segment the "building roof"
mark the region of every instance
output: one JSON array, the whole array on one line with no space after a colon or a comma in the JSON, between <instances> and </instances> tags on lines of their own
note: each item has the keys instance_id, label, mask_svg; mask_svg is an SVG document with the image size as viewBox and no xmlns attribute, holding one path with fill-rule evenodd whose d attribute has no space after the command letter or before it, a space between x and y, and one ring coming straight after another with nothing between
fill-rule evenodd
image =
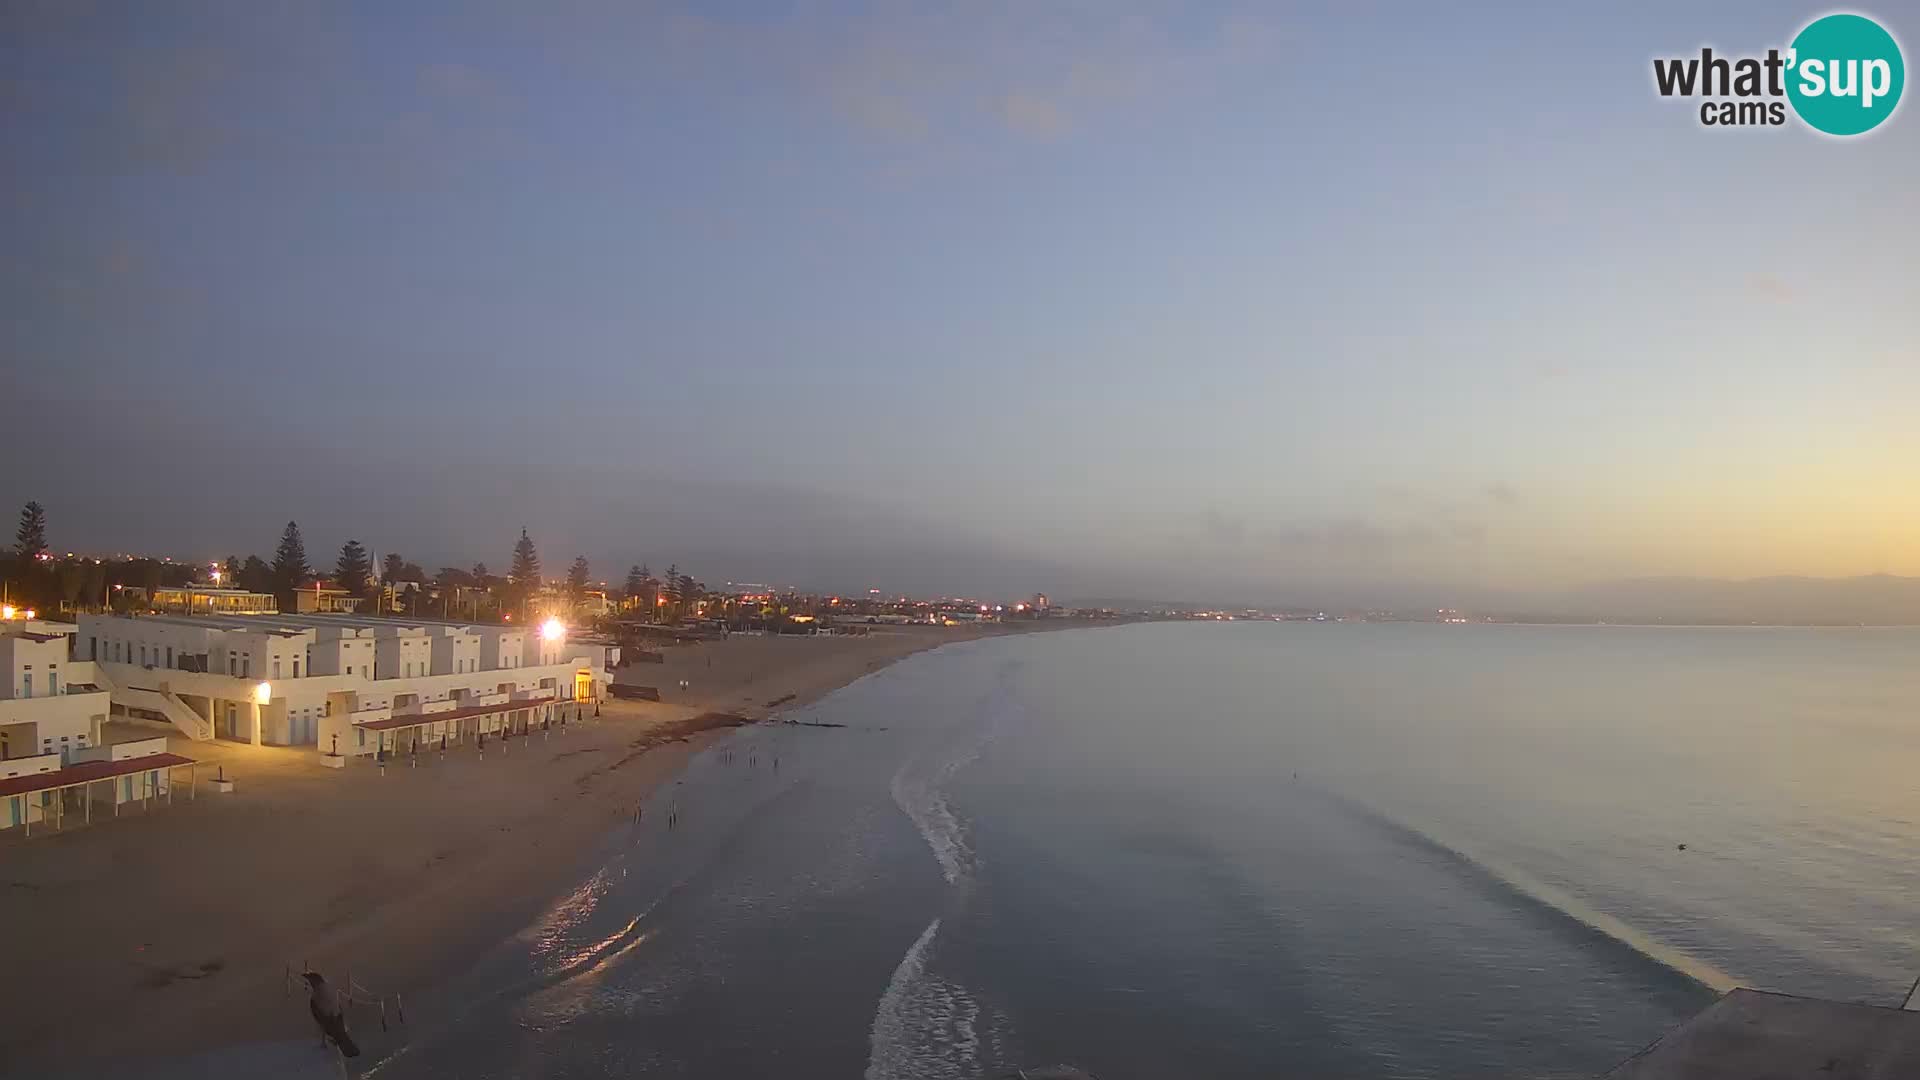
<instances>
[{"instance_id":1,"label":"building roof","mask_svg":"<svg viewBox=\"0 0 1920 1080\"><path fill-rule=\"evenodd\" d=\"M90 761L47 772L0 779L0 798L68 787L161 768L195 764L197 760L168 752L110 761Z\"/></svg>"},{"instance_id":2,"label":"building roof","mask_svg":"<svg viewBox=\"0 0 1920 1080\"><path fill-rule=\"evenodd\" d=\"M443 619L384 616L350 613L299 613L278 612L257 614L217 613L188 615L180 614L144 614L136 616L103 616L130 621L217 630L236 630L248 632L293 634L308 630L331 628L359 631L382 628L413 629L437 631L449 628L476 633L494 632L520 634L537 631L537 627L518 624L477 623Z\"/></svg>"}]
</instances>

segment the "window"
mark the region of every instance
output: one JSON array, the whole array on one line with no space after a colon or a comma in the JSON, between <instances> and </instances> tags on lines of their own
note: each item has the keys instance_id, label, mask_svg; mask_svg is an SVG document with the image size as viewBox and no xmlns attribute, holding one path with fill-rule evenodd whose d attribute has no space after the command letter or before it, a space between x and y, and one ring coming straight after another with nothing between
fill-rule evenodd
<instances>
[{"instance_id":1,"label":"window","mask_svg":"<svg viewBox=\"0 0 1920 1080\"><path fill-rule=\"evenodd\" d=\"M56 696L60 693L59 684L59 678L57 672L49 671L48 676L48 685L49 695Z\"/></svg>"},{"instance_id":2,"label":"window","mask_svg":"<svg viewBox=\"0 0 1920 1080\"><path fill-rule=\"evenodd\" d=\"M242 677L250 677L250 655L243 655L241 658L241 673Z\"/></svg>"},{"instance_id":3,"label":"window","mask_svg":"<svg viewBox=\"0 0 1920 1080\"><path fill-rule=\"evenodd\" d=\"M33 675L29 672L23 676L23 698L33 698Z\"/></svg>"},{"instance_id":4,"label":"window","mask_svg":"<svg viewBox=\"0 0 1920 1080\"><path fill-rule=\"evenodd\" d=\"M292 661L292 677L296 679L300 677L300 658L296 657Z\"/></svg>"},{"instance_id":5,"label":"window","mask_svg":"<svg viewBox=\"0 0 1920 1080\"><path fill-rule=\"evenodd\" d=\"M272 662L272 676L275 680L282 678L281 665L281 659L276 656Z\"/></svg>"},{"instance_id":6,"label":"window","mask_svg":"<svg viewBox=\"0 0 1920 1080\"><path fill-rule=\"evenodd\" d=\"M172 645L166 648L166 666L171 669L174 665L174 653Z\"/></svg>"}]
</instances>

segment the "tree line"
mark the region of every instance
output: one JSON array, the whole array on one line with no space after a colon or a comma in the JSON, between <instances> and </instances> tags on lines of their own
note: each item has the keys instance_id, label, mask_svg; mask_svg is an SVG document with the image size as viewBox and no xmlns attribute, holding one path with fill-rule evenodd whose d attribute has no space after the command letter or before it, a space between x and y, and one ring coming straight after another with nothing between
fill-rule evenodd
<instances>
[{"instance_id":1,"label":"tree line","mask_svg":"<svg viewBox=\"0 0 1920 1080\"><path fill-rule=\"evenodd\" d=\"M507 575L494 575L483 561L467 569L443 566L430 576L421 565L392 552L383 555L377 574L367 547L355 537L344 542L331 569L332 584L368 604L390 591L395 604L407 614L453 618L498 619L523 610L544 587L538 551L526 527L512 547ZM121 599L128 590L150 597L156 589L206 583L207 568L146 558L111 560L55 555L48 546L46 513L40 503L28 502L22 509L13 547L0 561L7 602L17 608L44 611L133 607L133 602ZM296 593L329 576L312 566L298 522L289 520L271 557L229 555L219 567L216 584L275 596L282 611L296 611ZM706 587L673 565L657 577L645 563L631 567L621 588L610 590L610 598L636 613L665 622L691 615L708 595ZM591 566L584 556L575 557L564 577L564 594L576 603L590 592Z\"/></svg>"}]
</instances>

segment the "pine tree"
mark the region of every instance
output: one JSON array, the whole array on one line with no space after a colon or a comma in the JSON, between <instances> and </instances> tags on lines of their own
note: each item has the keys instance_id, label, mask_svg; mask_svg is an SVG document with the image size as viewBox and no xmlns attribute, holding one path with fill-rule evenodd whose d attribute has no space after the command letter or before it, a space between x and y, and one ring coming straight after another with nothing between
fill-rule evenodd
<instances>
[{"instance_id":1,"label":"pine tree","mask_svg":"<svg viewBox=\"0 0 1920 1080\"><path fill-rule=\"evenodd\" d=\"M371 576L371 567L368 553L358 540L351 539L343 545L336 564L335 574L336 584L354 596L361 597L368 595Z\"/></svg>"},{"instance_id":2,"label":"pine tree","mask_svg":"<svg viewBox=\"0 0 1920 1080\"><path fill-rule=\"evenodd\" d=\"M273 570L266 562L255 555L249 555L241 565L235 578L238 586L251 592L270 593L274 591L275 579Z\"/></svg>"},{"instance_id":3,"label":"pine tree","mask_svg":"<svg viewBox=\"0 0 1920 1080\"><path fill-rule=\"evenodd\" d=\"M577 556L570 566L567 576L567 587L572 598L578 600L585 594L590 575L590 564L584 556Z\"/></svg>"},{"instance_id":4,"label":"pine tree","mask_svg":"<svg viewBox=\"0 0 1920 1080\"><path fill-rule=\"evenodd\" d=\"M383 567L382 580L384 584L391 585L402 579L406 568L406 563L401 555L389 552L383 559Z\"/></svg>"},{"instance_id":5,"label":"pine tree","mask_svg":"<svg viewBox=\"0 0 1920 1080\"><path fill-rule=\"evenodd\" d=\"M28 501L21 511L19 526L16 533L16 551L23 565L31 563L47 552L46 519L44 508L36 501Z\"/></svg>"},{"instance_id":6,"label":"pine tree","mask_svg":"<svg viewBox=\"0 0 1920 1080\"><path fill-rule=\"evenodd\" d=\"M630 569L625 582L624 595L630 602L640 598L645 588L645 569L639 565L634 565Z\"/></svg>"},{"instance_id":7,"label":"pine tree","mask_svg":"<svg viewBox=\"0 0 1920 1080\"><path fill-rule=\"evenodd\" d=\"M682 599L678 591L680 576L678 570L677 563L670 565L666 573L665 580L666 592L670 602L677 603Z\"/></svg>"},{"instance_id":8,"label":"pine tree","mask_svg":"<svg viewBox=\"0 0 1920 1080\"><path fill-rule=\"evenodd\" d=\"M283 610L294 611L294 593L313 573L308 564L303 540L297 523L289 520L277 548L271 567L275 591Z\"/></svg>"},{"instance_id":9,"label":"pine tree","mask_svg":"<svg viewBox=\"0 0 1920 1080\"><path fill-rule=\"evenodd\" d=\"M476 562L470 571L473 586L482 589L489 589L491 574L485 562Z\"/></svg>"},{"instance_id":10,"label":"pine tree","mask_svg":"<svg viewBox=\"0 0 1920 1080\"><path fill-rule=\"evenodd\" d=\"M230 554L225 561L223 571L223 584L231 588L240 588L241 563L238 557Z\"/></svg>"},{"instance_id":11,"label":"pine tree","mask_svg":"<svg viewBox=\"0 0 1920 1080\"><path fill-rule=\"evenodd\" d=\"M524 527L521 536L515 544L509 577L510 582L521 589L531 591L539 586L540 562L533 543Z\"/></svg>"}]
</instances>

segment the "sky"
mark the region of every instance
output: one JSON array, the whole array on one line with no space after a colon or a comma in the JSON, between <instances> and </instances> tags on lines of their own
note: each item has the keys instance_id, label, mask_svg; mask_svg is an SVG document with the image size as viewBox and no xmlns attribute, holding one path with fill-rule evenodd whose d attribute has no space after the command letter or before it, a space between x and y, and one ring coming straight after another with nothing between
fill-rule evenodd
<instances>
[{"instance_id":1,"label":"sky","mask_svg":"<svg viewBox=\"0 0 1920 1080\"><path fill-rule=\"evenodd\" d=\"M1542 15L1537 5L996 3L90 3L17 0L0 10L0 286L9 449L0 500L46 504L55 546L205 558L270 551L285 521L299 519L318 562L350 536L428 565L503 564L523 524L555 574L580 553L605 577L674 561L704 579L934 592L1266 600L1531 593L1629 577L1920 574L1920 121L1910 103L1871 136L1838 141L1799 127L1714 130L1652 89L1651 58L1783 46L1822 6L1621 4ZM1920 41L1920 6L1868 8L1905 41Z\"/></svg>"}]
</instances>

